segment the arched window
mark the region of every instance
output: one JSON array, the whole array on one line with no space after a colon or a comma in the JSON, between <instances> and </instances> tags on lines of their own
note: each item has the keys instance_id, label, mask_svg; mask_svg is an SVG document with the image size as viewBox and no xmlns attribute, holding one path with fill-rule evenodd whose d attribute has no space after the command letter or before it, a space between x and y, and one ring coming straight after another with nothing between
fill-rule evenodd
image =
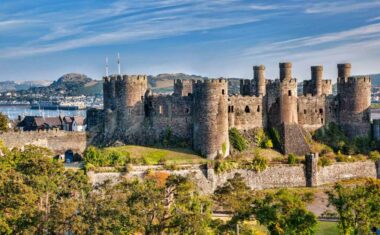
<instances>
[{"instance_id":1,"label":"arched window","mask_svg":"<svg viewBox=\"0 0 380 235\"><path fill-rule=\"evenodd\" d=\"M248 105L245 107L245 112L248 113L250 113L250 109Z\"/></svg>"},{"instance_id":2,"label":"arched window","mask_svg":"<svg viewBox=\"0 0 380 235\"><path fill-rule=\"evenodd\" d=\"M260 105L258 105L257 108L257 112L260 112Z\"/></svg>"},{"instance_id":3,"label":"arched window","mask_svg":"<svg viewBox=\"0 0 380 235\"><path fill-rule=\"evenodd\" d=\"M322 114L323 114L323 109L321 109L323 108L319 109L319 113Z\"/></svg>"},{"instance_id":4,"label":"arched window","mask_svg":"<svg viewBox=\"0 0 380 235\"><path fill-rule=\"evenodd\" d=\"M288 90L288 96L292 96L292 91L290 90Z\"/></svg>"},{"instance_id":5,"label":"arched window","mask_svg":"<svg viewBox=\"0 0 380 235\"><path fill-rule=\"evenodd\" d=\"M225 94L225 90L223 88L222 90L222 95L224 95Z\"/></svg>"}]
</instances>

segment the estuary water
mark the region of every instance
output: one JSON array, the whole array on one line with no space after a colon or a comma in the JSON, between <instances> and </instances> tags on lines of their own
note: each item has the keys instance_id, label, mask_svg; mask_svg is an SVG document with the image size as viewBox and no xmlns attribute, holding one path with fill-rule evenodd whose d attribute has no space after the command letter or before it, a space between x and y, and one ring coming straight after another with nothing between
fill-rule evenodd
<instances>
[{"instance_id":1,"label":"estuary water","mask_svg":"<svg viewBox=\"0 0 380 235\"><path fill-rule=\"evenodd\" d=\"M19 115L24 116L39 116L52 117L61 115L64 116L81 116L85 117L86 115L86 110L42 110L30 109L30 106L0 106L0 112L8 116L11 120L17 119ZM371 120L374 119L380 119L380 109L372 109L371 112Z\"/></svg>"},{"instance_id":2,"label":"estuary water","mask_svg":"<svg viewBox=\"0 0 380 235\"><path fill-rule=\"evenodd\" d=\"M30 106L0 106L0 112L8 116L11 120L17 119L19 115L24 116L38 116L51 117L55 117L60 115L65 116L81 116L85 117L86 115L86 110L46 110L30 109Z\"/></svg>"}]
</instances>

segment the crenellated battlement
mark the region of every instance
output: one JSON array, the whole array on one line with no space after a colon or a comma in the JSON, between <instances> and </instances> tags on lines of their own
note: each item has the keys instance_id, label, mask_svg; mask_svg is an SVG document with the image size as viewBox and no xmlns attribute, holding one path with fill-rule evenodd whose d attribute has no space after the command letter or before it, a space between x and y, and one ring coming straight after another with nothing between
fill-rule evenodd
<instances>
[{"instance_id":1,"label":"crenellated battlement","mask_svg":"<svg viewBox=\"0 0 380 235\"><path fill-rule=\"evenodd\" d=\"M331 85L332 85L332 80L322 80L322 84Z\"/></svg>"},{"instance_id":2,"label":"crenellated battlement","mask_svg":"<svg viewBox=\"0 0 380 235\"><path fill-rule=\"evenodd\" d=\"M114 81L129 81L133 82L140 81L146 82L148 80L146 75L111 75L107 76L104 76L103 79L104 82L107 83Z\"/></svg>"},{"instance_id":3,"label":"crenellated battlement","mask_svg":"<svg viewBox=\"0 0 380 235\"><path fill-rule=\"evenodd\" d=\"M173 133L182 138L192 145L194 150L210 159L220 156L228 156L228 128L236 128L241 131L248 131L254 128L265 128L280 127L284 138L288 138L288 145L297 145L293 140L293 132L287 132L299 125L307 130L315 130L329 123L334 122L342 126L342 130L351 137L359 136L368 132L370 126L369 117L371 90L371 78L367 76L351 76L351 64L338 64L337 96L332 96L332 80L323 80L323 65L311 66L311 80L303 80L303 95L298 96L298 89L297 79L292 76L292 63L279 63L279 78L274 80L265 79L265 65L259 65L253 66L253 79L242 79L233 83L223 78L199 80L195 79L173 79L173 95L149 95L147 75L114 75L103 77L104 117L103 125L105 142L120 141L127 143L143 144L158 143L168 127L173 127ZM240 83L240 94L229 95L229 88L234 92ZM287 146L285 152L292 152L291 147ZM297 151L298 146L290 146Z\"/></svg>"},{"instance_id":4,"label":"crenellated battlement","mask_svg":"<svg viewBox=\"0 0 380 235\"><path fill-rule=\"evenodd\" d=\"M370 76L351 76L349 77L338 77L338 83L343 84L349 84L353 85L357 83L361 83L362 84L364 83L371 84L371 80Z\"/></svg>"}]
</instances>

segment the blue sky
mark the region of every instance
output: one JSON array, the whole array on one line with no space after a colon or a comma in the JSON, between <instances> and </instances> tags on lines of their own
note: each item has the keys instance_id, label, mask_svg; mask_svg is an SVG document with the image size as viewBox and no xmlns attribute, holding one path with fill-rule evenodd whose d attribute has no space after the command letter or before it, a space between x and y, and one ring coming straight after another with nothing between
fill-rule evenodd
<instances>
[{"instance_id":1,"label":"blue sky","mask_svg":"<svg viewBox=\"0 0 380 235\"><path fill-rule=\"evenodd\" d=\"M198 0L109 0L105 1L73 0L0 0L0 80L53 80L67 72L80 72L99 80L104 74L104 59L109 56L110 72L116 72L116 53L120 52L122 64L122 72L130 74L152 74L181 72L216 77L252 77L252 65L263 64L267 67L267 78L278 78L278 62L293 61L293 76L301 80L310 78L310 66L321 64L325 66L325 77L335 79L337 63L352 62L354 74L365 74L380 73L380 1L356 0L305 1L293 0L288 1Z\"/></svg>"}]
</instances>

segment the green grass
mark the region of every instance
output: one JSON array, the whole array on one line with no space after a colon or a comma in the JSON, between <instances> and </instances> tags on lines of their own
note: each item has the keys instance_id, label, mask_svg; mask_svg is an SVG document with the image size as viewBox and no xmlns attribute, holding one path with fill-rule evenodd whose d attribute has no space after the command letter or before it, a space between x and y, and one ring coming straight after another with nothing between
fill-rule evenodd
<instances>
[{"instance_id":1,"label":"green grass","mask_svg":"<svg viewBox=\"0 0 380 235\"><path fill-rule=\"evenodd\" d=\"M337 224L336 222L331 222L319 221L318 224L317 228L316 235L338 235L339 233L338 229Z\"/></svg>"},{"instance_id":2,"label":"green grass","mask_svg":"<svg viewBox=\"0 0 380 235\"><path fill-rule=\"evenodd\" d=\"M188 164L205 163L207 160L198 155L192 151L188 149L164 149L149 147L130 145L115 147L111 147L105 148L105 151L116 151L122 154L130 154L131 159L144 159L145 163L150 165L162 163L163 161L167 164Z\"/></svg>"}]
</instances>

